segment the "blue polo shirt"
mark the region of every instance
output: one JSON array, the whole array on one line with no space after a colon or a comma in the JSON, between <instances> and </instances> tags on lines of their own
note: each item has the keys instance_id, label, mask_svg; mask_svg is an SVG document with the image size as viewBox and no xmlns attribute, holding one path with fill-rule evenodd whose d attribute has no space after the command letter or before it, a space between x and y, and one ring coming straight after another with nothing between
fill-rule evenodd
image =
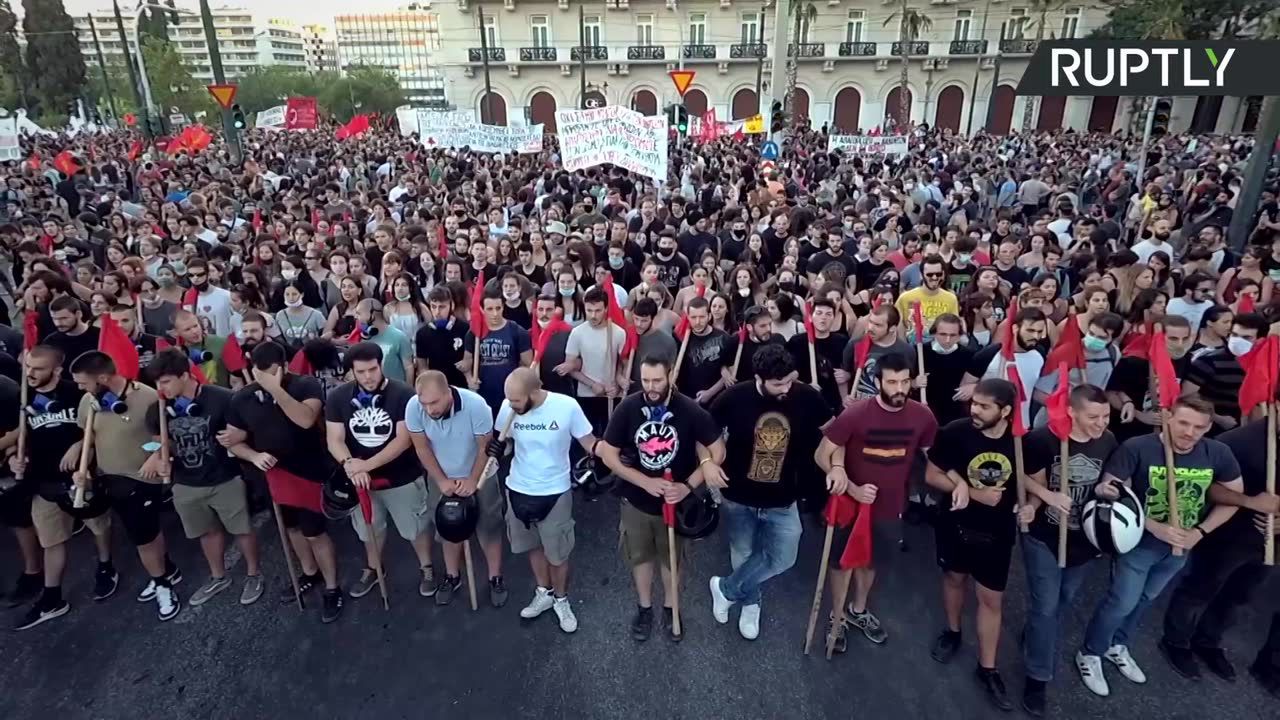
<instances>
[{"instance_id":1,"label":"blue polo shirt","mask_svg":"<svg viewBox=\"0 0 1280 720\"><path fill-rule=\"evenodd\" d=\"M432 448L441 467L448 477L458 478L469 477L479 449L476 438L493 431L493 417L489 406L480 395L470 390L451 387L453 403L450 413L439 419L432 418L423 408L416 395L408 400L404 415L406 426L410 432L424 433L431 443Z\"/></svg>"}]
</instances>

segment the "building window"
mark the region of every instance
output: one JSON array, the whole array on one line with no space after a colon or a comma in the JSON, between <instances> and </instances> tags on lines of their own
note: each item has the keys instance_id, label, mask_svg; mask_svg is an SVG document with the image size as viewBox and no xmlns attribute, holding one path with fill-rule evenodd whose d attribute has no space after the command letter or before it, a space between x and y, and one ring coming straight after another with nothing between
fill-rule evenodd
<instances>
[{"instance_id":1,"label":"building window","mask_svg":"<svg viewBox=\"0 0 1280 720\"><path fill-rule=\"evenodd\" d=\"M598 15L584 15L585 41L585 45L589 47L597 47L602 45L601 38L601 17Z\"/></svg>"},{"instance_id":2,"label":"building window","mask_svg":"<svg viewBox=\"0 0 1280 720\"><path fill-rule=\"evenodd\" d=\"M544 15L535 15L530 17L532 32L532 43L533 47L543 48L551 46L550 33L548 17Z\"/></svg>"},{"instance_id":3,"label":"building window","mask_svg":"<svg viewBox=\"0 0 1280 720\"><path fill-rule=\"evenodd\" d=\"M865 22L865 11L861 10L849 10L846 28L846 42L853 43L859 43L863 41Z\"/></svg>"},{"instance_id":4,"label":"building window","mask_svg":"<svg viewBox=\"0 0 1280 720\"><path fill-rule=\"evenodd\" d=\"M1059 39L1074 39L1078 37L1079 23L1082 11L1078 6L1074 8L1067 8L1062 22Z\"/></svg>"},{"instance_id":5,"label":"building window","mask_svg":"<svg viewBox=\"0 0 1280 720\"><path fill-rule=\"evenodd\" d=\"M743 13L741 21L741 42L745 44L753 44L758 42L759 30L759 15L755 13Z\"/></svg>"},{"instance_id":6,"label":"building window","mask_svg":"<svg viewBox=\"0 0 1280 720\"><path fill-rule=\"evenodd\" d=\"M706 44L707 30L707 22L706 13L689 13L689 45L702 45Z\"/></svg>"},{"instance_id":7,"label":"building window","mask_svg":"<svg viewBox=\"0 0 1280 720\"><path fill-rule=\"evenodd\" d=\"M970 32L972 17L972 10L957 10L956 17L954 23L953 41L968 41Z\"/></svg>"},{"instance_id":8,"label":"building window","mask_svg":"<svg viewBox=\"0 0 1280 720\"><path fill-rule=\"evenodd\" d=\"M636 15L637 33L637 45L642 46L649 46L653 45L653 35L654 15Z\"/></svg>"},{"instance_id":9,"label":"building window","mask_svg":"<svg viewBox=\"0 0 1280 720\"><path fill-rule=\"evenodd\" d=\"M1001 23L1001 40L1008 40L1023 39L1028 19L1027 8L1011 8L1009 14L1009 18Z\"/></svg>"},{"instance_id":10,"label":"building window","mask_svg":"<svg viewBox=\"0 0 1280 720\"><path fill-rule=\"evenodd\" d=\"M489 14L484 16L484 33L488 47L499 47L499 42L496 16Z\"/></svg>"}]
</instances>

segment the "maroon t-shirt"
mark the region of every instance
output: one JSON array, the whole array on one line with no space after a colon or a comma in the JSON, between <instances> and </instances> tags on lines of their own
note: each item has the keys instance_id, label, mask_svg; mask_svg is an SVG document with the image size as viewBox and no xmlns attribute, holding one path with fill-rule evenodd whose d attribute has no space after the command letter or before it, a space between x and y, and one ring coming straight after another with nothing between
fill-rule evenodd
<instances>
[{"instance_id":1,"label":"maroon t-shirt","mask_svg":"<svg viewBox=\"0 0 1280 720\"><path fill-rule=\"evenodd\" d=\"M918 449L931 447L937 430L937 423L931 411L919 402L908 399L904 407L896 411L889 411L882 407L875 396L858 401L842 412L826 429L826 436L831 442L845 447L845 468L850 481L859 485L872 484L878 488L873 517L878 520L898 519L905 508L907 480Z\"/></svg>"}]
</instances>

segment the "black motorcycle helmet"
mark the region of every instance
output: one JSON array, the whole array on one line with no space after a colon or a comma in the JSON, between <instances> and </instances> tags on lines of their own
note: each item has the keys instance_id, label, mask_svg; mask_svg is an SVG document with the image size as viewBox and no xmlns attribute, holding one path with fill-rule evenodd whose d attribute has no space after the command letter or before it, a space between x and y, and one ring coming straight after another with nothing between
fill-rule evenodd
<instances>
[{"instance_id":1,"label":"black motorcycle helmet","mask_svg":"<svg viewBox=\"0 0 1280 720\"><path fill-rule=\"evenodd\" d=\"M356 488L346 473L338 469L322 485L322 503L323 515L332 520L340 520L350 516L360 504Z\"/></svg>"},{"instance_id":2,"label":"black motorcycle helmet","mask_svg":"<svg viewBox=\"0 0 1280 720\"><path fill-rule=\"evenodd\" d=\"M574 463L571 475L572 486L581 488L589 495L594 496L606 493L614 485L616 478L612 473L608 472L596 458L586 454Z\"/></svg>"},{"instance_id":3,"label":"black motorcycle helmet","mask_svg":"<svg viewBox=\"0 0 1280 720\"><path fill-rule=\"evenodd\" d=\"M478 502L475 495L465 497L448 496L441 499L436 508L434 517L437 534L447 542L458 543L467 541L474 533L477 526L479 515Z\"/></svg>"},{"instance_id":4,"label":"black motorcycle helmet","mask_svg":"<svg viewBox=\"0 0 1280 720\"><path fill-rule=\"evenodd\" d=\"M681 502L676 505L675 532L682 537L693 539L699 539L707 537L717 529L719 520L718 505L709 493L696 491L689 493Z\"/></svg>"}]
</instances>

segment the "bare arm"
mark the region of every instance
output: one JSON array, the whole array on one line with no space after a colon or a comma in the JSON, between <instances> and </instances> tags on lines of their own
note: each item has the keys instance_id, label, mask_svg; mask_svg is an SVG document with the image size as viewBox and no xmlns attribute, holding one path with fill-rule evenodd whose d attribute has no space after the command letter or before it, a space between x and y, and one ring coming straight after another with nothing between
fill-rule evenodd
<instances>
[{"instance_id":1,"label":"bare arm","mask_svg":"<svg viewBox=\"0 0 1280 720\"><path fill-rule=\"evenodd\" d=\"M1214 531L1231 518L1237 511L1239 507L1249 507L1248 503L1238 503L1228 501L1246 497L1243 493L1243 479L1238 477L1230 481L1223 483L1216 482L1211 484L1209 491L1210 498L1215 504L1204 519L1198 525L1206 534Z\"/></svg>"},{"instance_id":2,"label":"bare arm","mask_svg":"<svg viewBox=\"0 0 1280 720\"><path fill-rule=\"evenodd\" d=\"M410 432L410 439L418 459L427 472L428 478L434 478L438 484L447 480L443 469L439 462L430 439L424 433Z\"/></svg>"},{"instance_id":3,"label":"bare arm","mask_svg":"<svg viewBox=\"0 0 1280 720\"><path fill-rule=\"evenodd\" d=\"M339 422L325 422L326 443L327 449L332 458L341 465L353 456L346 446L345 439L346 428L344 424Z\"/></svg>"}]
</instances>

